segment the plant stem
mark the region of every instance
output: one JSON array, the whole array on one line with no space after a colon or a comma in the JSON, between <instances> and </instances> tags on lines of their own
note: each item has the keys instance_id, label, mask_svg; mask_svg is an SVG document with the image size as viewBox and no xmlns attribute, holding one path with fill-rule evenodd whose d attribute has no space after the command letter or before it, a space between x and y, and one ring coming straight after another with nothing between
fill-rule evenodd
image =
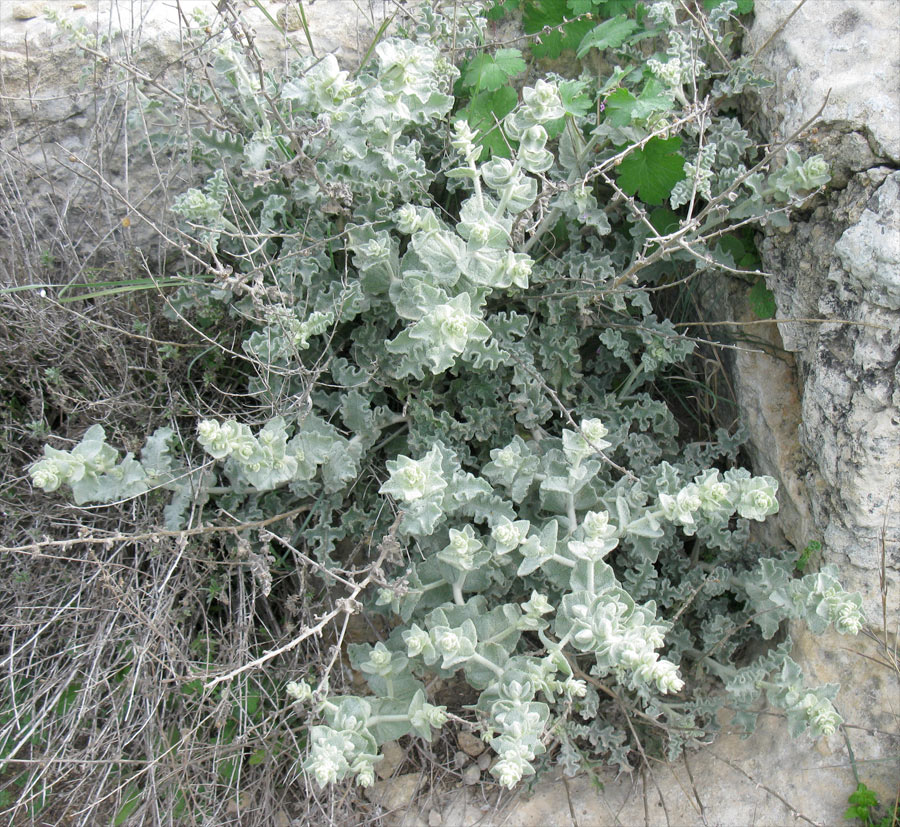
<instances>
[{"instance_id":1,"label":"plant stem","mask_svg":"<svg viewBox=\"0 0 900 827\"><path fill-rule=\"evenodd\" d=\"M462 587L465 581L467 575L466 572L462 572L455 582L451 585L455 604L461 606L465 603L462 593Z\"/></svg>"},{"instance_id":2,"label":"plant stem","mask_svg":"<svg viewBox=\"0 0 900 827\"><path fill-rule=\"evenodd\" d=\"M502 677L504 673L503 669L478 653L474 653L469 659L470 662L474 662L487 668L494 672L498 678Z\"/></svg>"}]
</instances>

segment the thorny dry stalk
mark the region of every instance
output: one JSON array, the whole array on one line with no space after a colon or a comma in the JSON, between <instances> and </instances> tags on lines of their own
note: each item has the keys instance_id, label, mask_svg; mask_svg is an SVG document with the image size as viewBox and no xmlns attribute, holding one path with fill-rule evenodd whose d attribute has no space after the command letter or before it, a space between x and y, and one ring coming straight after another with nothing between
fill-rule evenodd
<instances>
[{"instance_id":1,"label":"thorny dry stalk","mask_svg":"<svg viewBox=\"0 0 900 827\"><path fill-rule=\"evenodd\" d=\"M257 669L271 660L292 650L309 637L321 635L323 630L339 615L352 615L360 611L362 607L356 598L373 582L384 582L382 567L389 551L385 544L376 560L368 569L367 575L358 583L354 584L350 596L337 599L337 607L323 616L314 626L309 627L286 643L268 651L259 657L205 683L203 689L209 691L221 683L230 681L247 671Z\"/></svg>"}]
</instances>

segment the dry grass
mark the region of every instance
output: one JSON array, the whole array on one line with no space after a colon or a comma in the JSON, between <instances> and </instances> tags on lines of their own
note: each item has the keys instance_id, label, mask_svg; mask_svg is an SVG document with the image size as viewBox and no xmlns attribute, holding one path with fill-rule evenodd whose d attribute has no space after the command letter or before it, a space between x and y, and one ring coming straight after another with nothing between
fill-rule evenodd
<instances>
[{"instance_id":1,"label":"dry grass","mask_svg":"<svg viewBox=\"0 0 900 827\"><path fill-rule=\"evenodd\" d=\"M76 157L54 141L42 118L41 91L8 73L0 77L4 121L0 145L0 287L21 289L0 293L0 477L2 484L0 550L0 815L13 825L178 825L369 824L376 814L350 787L323 792L310 788L300 770L308 725L303 715L286 708L283 685L335 661L331 683L340 690L344 676L338 623L265 664L207 691L201 684L285 642L334 608L332 596L311 578L306 562L289 558L271 566L271 592L266 596L233 534L166 535L160 532L162 500L151 495L105 508L78 508L31 490L25 471L51 432L55 446L69 448L91 423L103 424L111 443L134 451L159 424L192 429L197 412L244 380L190 330L163 318L164 298L156 289L122 290L123 281L171 272L156 246L144 245L137 255L122 216L144 215L164 235L172 230L122 186L134 149L122 127L131 92L121 73L136 54L124 42L120 65L100 68L87 57L91 83L73 97L72 110L90 108L92 122ZM164 205L190 173L174 159L155 158L156 183L146 204ZM67 303L75 294L105 291L109 293ZM32 119L21 104L31 94Z\"/></svg>"}]
</instances>

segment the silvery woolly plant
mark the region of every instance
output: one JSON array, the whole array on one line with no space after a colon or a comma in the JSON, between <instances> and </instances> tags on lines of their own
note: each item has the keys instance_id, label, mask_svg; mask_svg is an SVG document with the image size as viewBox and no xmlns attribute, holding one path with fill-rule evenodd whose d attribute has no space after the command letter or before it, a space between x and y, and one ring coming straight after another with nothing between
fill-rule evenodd
<instances>
[{"instance_id":1,"label":"silvery woolly plant","mask_svg":"<svg viewBox=\"0 0 900 827\"><path fill-rule=\"evenodd\" d=\"M504 139L486 151L483 128L453 116L456 69L439 47L451 43L462 51L478 46L478 7L458 20L425 3L400 39L379 42L369 63L353 77L331 57L301 63L283 80L248 70L234 41L218 40L213 56L222 79L214 97L242 127L213 131L198 123L189 138L193 158L214 170L207 183L178 197L172 210L208 257L215 282L186 280L167 305L212 338L225 319L242 335L241 356L254 369L246 390L269 415L260 423L210 416L197 423L195 444L175 444L174 428L156 430L137 459L111 449L98 425L71 452L52 448L30 469L34 483L48 492L68 484L77 503L108 502L154 490L172 491L165 521L176 530L211 503L249 521L308 506L303 527L284 524L282 537L315 559L327 581L352 537L390 535L398 550L366 608L387 618L393 631L377 643L350 645L348 653L371 693L354 697L329 692L328 674L299 676L285 689L293 707L314 715L304 767L322 786L349 777L371 785L381 743L410 735L430 739L449 719L463 715L497 753L491 772L507 788L552 762L571 772L602 760L628 770L635 742L671 758L715 733L717 710L727 702L749 733L764 696L787 715L792 733L831 734L841 721L831 703L837 687L806 688L787 641L747 664L736 657L754 635L772 639L785 619L854 634L862 625L859 596L844 593L830 568L796 579L792 553L772 554L751 540L750 524L777 512L776 482L734 466L741 436L719 431L704 441L686 442L659 386L690 358L696 344L658 312L647 289L705 270L736 270L728 223L773 219L828 179L820 160L790 155L782 168L757 161L752 140L721 103L756 82L743 60L724 58L731 0L725 0L702 26L667 2L652 4L642 28L625 18L586 39L582 49L606 48L606 76L542 77L522 90L519 105L492 126ZM431 679L458 675L478 694L473 707L449 710L428 695ZM143 115L151 141L175 150L164 106L149 100ZM659 48L648 61L643 50L652 37ZM274 533L251 543L278 543Z\"/></svg>"}]
</instances>

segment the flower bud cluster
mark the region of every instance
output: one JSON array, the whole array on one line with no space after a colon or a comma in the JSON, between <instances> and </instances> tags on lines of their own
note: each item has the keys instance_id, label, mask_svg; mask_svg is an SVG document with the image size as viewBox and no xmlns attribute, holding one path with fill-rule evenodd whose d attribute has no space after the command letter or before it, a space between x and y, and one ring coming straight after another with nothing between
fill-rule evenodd
<instances>
[{"instance_id":1,"label":"flower bud cluster","mask_svg":"<svg viewBox=\"0 0 900 827\"><path fill-rule=\"evenodd\" d=\"M249 483L260 490L268 490L289 481L297 474L300 462L304 459L302 449L295 445L288 447L286 426L282 417L276 417L261 429L257 437L253 436L249 426L233 421L202 420L198 425L198 442L214 459L229 459L235 463Z\"/></svg>"},{"instance_id":2,"label":"flower bud cluster","mask_svg":"<svg viewBox=\"0 0 900 827\"><path fill-rule=\"evenodd\" d=\"M448 485L442 474L441 467L441 456L437 448L433 448L421 459L417 461L402 455L395 460L389 461L385 464L390 475L388 480L380 487L380 493L389 494L407 503L421 499L439 496Z\"/></svg>"}]
</instances>

